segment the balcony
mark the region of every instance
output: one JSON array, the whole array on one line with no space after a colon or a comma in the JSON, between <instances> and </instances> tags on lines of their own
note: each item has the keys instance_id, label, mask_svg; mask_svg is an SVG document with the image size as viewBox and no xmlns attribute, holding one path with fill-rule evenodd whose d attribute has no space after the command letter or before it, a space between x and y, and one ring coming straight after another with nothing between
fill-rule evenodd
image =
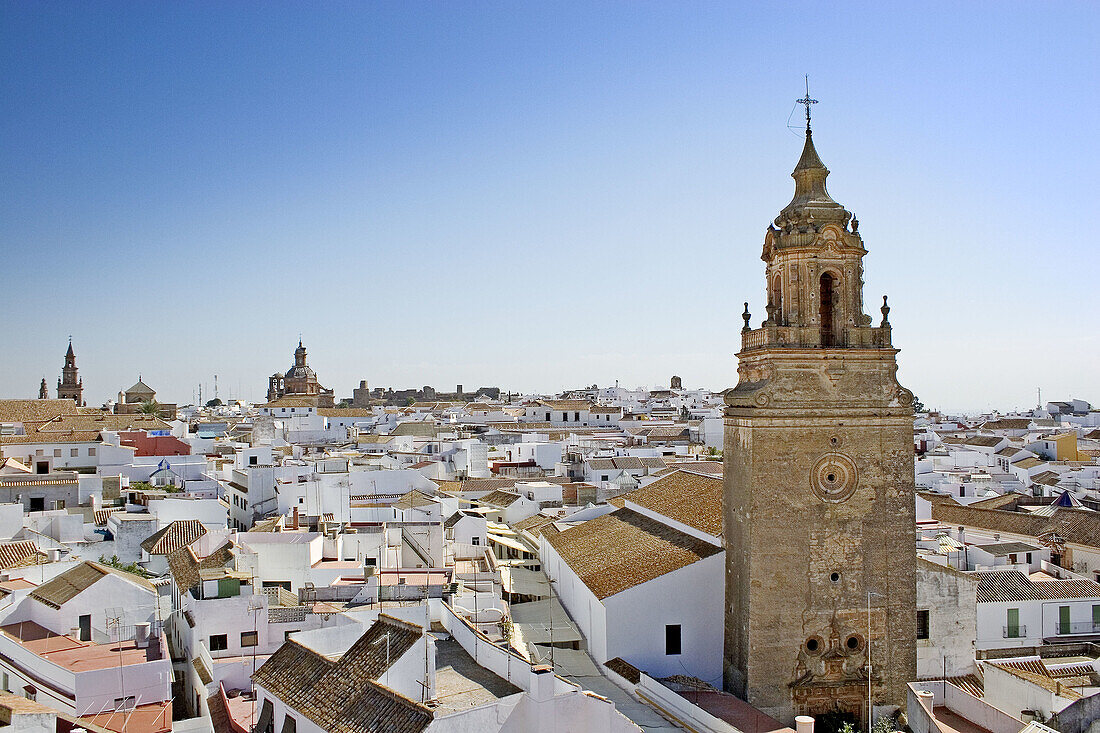
<instances>
[{"instance_id":1,"label":"balcony","mask_svg":"<svg viewBox=\"0 0 1100 733\"><path fill-rule=\"evenodd\" d=\"M1027 634L1027 629L1025 625L1016 625L1012 626L1007 626L1003 627L1003 638L1009 639L1022 638L1026 638Z\"/></svg>"},{"instance_id":2,"label":"balcony","mask_svg":"<svg viewBox=\"0 0 1100 733\"><path fill-rule=\"evenodd\" d=\"M778 325L769 323L756 329L742 332L742 351L750 351L768 347L800 349L813 348L891 348L891 326L847 326L840 329L837 333L828 335L827 339L832 342L827 344L819 327Z\"/></svg>"},{"instance_id":3,"label":"balcony","mask_svg":"<svg viewBox=\"0 0 1100 733\"><path fill-rule=\"evenodd\" d=\"M1100 622L1089 621L1083 622L1057 622L1055 625L1055 633L1059 636L1100 634Z\"/></svg>"}]
</instances>

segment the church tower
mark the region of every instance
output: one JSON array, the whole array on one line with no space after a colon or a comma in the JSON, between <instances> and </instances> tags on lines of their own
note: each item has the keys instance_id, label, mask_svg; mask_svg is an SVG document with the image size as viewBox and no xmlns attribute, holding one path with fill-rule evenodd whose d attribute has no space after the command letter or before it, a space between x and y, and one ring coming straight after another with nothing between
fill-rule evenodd
<instances>
[{"instance_id":1,"label":"church tower","mask_svg":"<svg viewBox=\"0 0 1100 733\"><path fill-rule=\"evenodd\" d=\"M867 253L855 218L826 192L827 169L816 152L809 126L809 96L804 150L793 172L795 195L765 233L762 258L766 266L767 317L759 328L752 328L746 303L736 387L726 392L724 451L726 574L725 661L726 687L788 726L799 713L817 716L822 723L850 720L867 727L868 693L879 714L905 703L906 684L916 677L913 395L896 381L897 366L885 296L878 327L863 310L863 257Z\"/></svg>"},{"instance_id":2,"label":"church tower","mask_svg":"<svg viewBox=\"0 0 1100 733\"><path fill-rule=\"evenodd\" d=\"M73 399L78 406L84 406L82 395L83 391L82 380L78 378L78 371L75 361L75 356L70 337L68 348L66 353L62 376L58 381L57 388L58 399Z\"/></svg>"}]
</instances>

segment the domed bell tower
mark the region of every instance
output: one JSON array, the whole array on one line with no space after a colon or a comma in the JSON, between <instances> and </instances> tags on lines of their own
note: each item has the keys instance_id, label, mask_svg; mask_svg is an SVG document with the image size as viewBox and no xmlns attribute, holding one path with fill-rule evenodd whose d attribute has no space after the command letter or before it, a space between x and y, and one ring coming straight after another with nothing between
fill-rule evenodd
<instances>
[{"instance_id":1,"label":"domed bell tower","mask_svg":"<svg viewBox=\"0 0 1100 733\"><path fill-rule=\"evenodd\" d=\"M885 297L878 327L863 311L863 258L866 253L856 218L826 192L827 171L811 139L808 94L805 149L793 172L795 195L766 231L762 255L766 266L767 318L759 328L752 328L746 303L736 387L726 393L724 452L726 572L725 665L726 687L789 726L797 714L839 716L867 726L868 697L879 713L905 704L906 684L916 676L913 424L913 395L896 381L897 365Z\"/></svg>"}]
</instances>

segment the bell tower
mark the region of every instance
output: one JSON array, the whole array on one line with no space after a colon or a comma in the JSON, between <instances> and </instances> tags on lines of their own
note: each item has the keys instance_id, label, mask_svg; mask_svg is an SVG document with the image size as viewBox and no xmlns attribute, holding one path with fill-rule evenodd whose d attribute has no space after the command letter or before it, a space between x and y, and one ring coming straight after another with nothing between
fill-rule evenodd
<instances>
[{"instance_id":1,"label":"bell tower","mask_svg":"<svg viewBox=\"0 0 1100 733\"><path fill-rule=\"evenodd\" d=\"M762 259L765 263L767 316L759 328L752 328L746 302L736 388L727 391L724 424L724 516L726 551L725 675L727 688L789 726L796 714L830 715L867 726L868 697L879 712L905 704L906 684L916 676L913 421L913 395L896 381L897 364L885 296L878 327L863 311L863 257L867 253L855 218L826 191L827 169L817 154L809 123L809 94L804 150L794 170L795 194L765 233Z\"/></svg>"},{"instance_id":2,"label":"bell tower","mask_svg":"<svg viewBox=\"0 0 1100 733\"><path fill-rule=\"evenodd\" d=\"M57 393L59 399L73 399L78 407L84 405L82 396L83 392L82 380L78 376L78 370L75 360L75 354L70 337L69 343L62 372L62 377L58 380Z\"/></svg>"}]
</instances>

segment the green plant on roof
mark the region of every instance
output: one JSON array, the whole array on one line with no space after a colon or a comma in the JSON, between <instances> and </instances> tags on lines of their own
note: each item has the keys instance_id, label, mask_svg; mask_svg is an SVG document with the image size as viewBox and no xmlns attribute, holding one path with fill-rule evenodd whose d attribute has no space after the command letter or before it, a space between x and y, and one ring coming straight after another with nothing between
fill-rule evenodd
<instances>
[{"instance_id":1,"label":"green plant on roof","mask_svg":"<svg viewBox=\"0 0 1100 733\"><path fill-rule=\"evenodd\" d=\"M142 578L150 578L154 576L135 562L127 563L123 563L116 555L112 555L109 559L102 555L99 558L99 563L127 573L133 574Z\"/></svg>"}]
</instances>

